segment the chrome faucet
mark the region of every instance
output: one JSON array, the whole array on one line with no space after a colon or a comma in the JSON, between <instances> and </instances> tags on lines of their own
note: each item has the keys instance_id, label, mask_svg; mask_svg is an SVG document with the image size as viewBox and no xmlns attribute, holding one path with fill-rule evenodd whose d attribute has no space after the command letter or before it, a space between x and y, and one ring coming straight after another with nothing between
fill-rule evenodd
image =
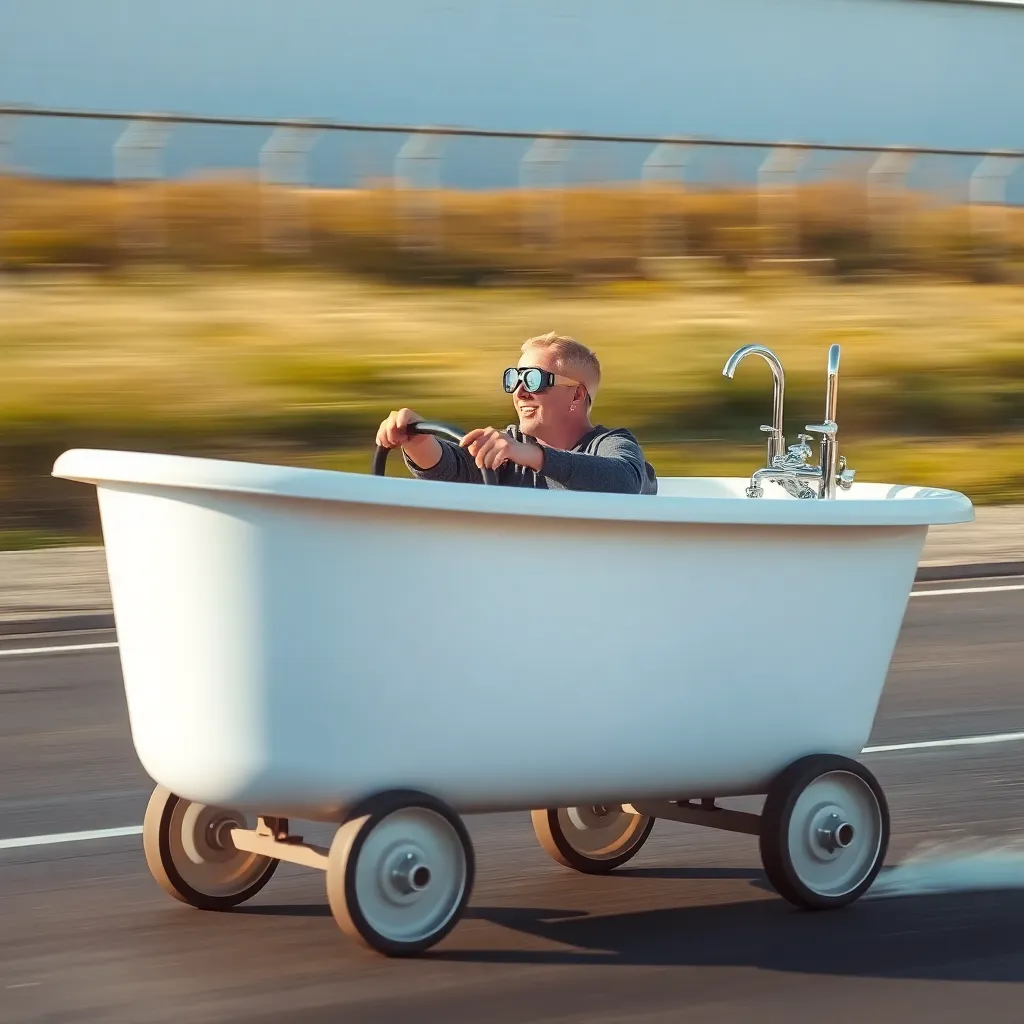
<instances>
[{"instance_id":1,"label":"chrome faucet","mask_svg":"<svg viewBox=\"0 0 1024 1024\"><path fill-rule=\"evenodd\" d=\"M798 435L801 444L790 446L786 454L770 459L767 466L754 472L746 492L748 497L763 497L762 483L767 480L775 482L795 498L835 499L837 486L849 491L855 477L855 471L847 468L845 457L838 455L836 411L840 346L835 344L830 347L828 357L825 419L823 423L807 425L804 429L821 434L819 466L811 466L807 464L812 452L808 443L811 439L809 434Z\"/></svg>"},{"instance_id":2,"label":"chrome faucet","mask_svg":"<svg viewBox=\"0 0 1024 1024\"><path fill-rule=\"evenodd\" d=\"M782 457L785 449L785 438L783 432L783 410L785 379L783 368L779 359L771 350L762 345L754 343L743 346L735 351L728 359L722 372L724 376L732 379L740 363L749 355L761 355L771 368L773 376L773 425L761 425L760 430L769 433L767 448L767 466L773 466L777 457Z\"/></svg>"},{"instance_id":3,"label":"chrome faucet","mask_svg":"<svg viewBox=\"0 0 1024 1024\"><path fill-rule=\"evenodd\" d=\"M811 498L817 496L817 488L813 486L820 478L820 471L817 467L809 466L808 460L814 452L807 442L811 440L810 434L798 434L800 444L790 446L786 455L777 457L773 465L756 470L746 491L747 497L763 497L762 483L768 479L780 485L792 496L798 498Z\"/></svg>"}]
</instances>

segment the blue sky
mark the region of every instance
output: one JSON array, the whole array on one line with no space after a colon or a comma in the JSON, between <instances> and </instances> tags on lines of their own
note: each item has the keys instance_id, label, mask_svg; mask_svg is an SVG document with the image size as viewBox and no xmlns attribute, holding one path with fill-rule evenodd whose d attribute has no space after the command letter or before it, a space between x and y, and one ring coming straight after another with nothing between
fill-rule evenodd
<instances>
[{"instance_id":1,"label":"blue sky","mask_svg":"<svg viewBox=\"0 0 1024 1024\"><path fill-rule=\"evenodd\" d=\"M186 0L0 0L0 101L122 110L170 110L217 114L656 134L670 133L934 146L1024 148L1024 12L1004 7L908 0L477 0ZM115 127L36 122L18 125L13 153L18 165L62 173L109 174ZM176 134L168 153L169 166L180 171L209 162L252 166L265 134L208 130ZM515 169L523 147L465 146L448 163ZM318 176L353 167L353 151L336 140L317 145L313 160ZM387 172L400 139L357 140L358 157L364 165ZM620 154L611 158L637 168L645 154Z\"/></svg>"}]
</instances>

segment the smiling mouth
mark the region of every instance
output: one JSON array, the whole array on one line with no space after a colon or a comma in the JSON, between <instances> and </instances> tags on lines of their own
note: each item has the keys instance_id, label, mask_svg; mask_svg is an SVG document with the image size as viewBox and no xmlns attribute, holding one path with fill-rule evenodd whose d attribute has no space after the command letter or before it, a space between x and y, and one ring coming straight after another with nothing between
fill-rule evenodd
<instances>
[{"instance_id":1,"label":"smiling mouth","mask_svg":"<svg viewBox=\"0 0 1024 1024\"><path fill-rule=\"evenodd\" d=\"M529 415L536 412L538 408L537 406L526 406L520 405L519 410L521 414Z\"/></svg>"}]
</instances>

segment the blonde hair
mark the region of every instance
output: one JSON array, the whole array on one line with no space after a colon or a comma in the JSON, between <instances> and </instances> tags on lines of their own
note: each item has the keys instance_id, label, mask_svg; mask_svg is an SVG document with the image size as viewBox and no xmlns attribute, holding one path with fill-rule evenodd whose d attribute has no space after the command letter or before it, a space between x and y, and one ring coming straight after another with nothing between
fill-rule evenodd
<instances>
[{"instance_id":1,"label":"blonde hair","mask_svg":"<svg viewBox=\"0 0 1024 1024\"><path fill-rule=\"evenodd\" d=\"M593 351L571 337L551 332L530 338L522 345L521 352L524 353L531 349L544 349L553 352L558 372L562 375L581 381L587 388L588 405L592 402L600 385L601 371L599 360Z\"/></svg>"}]
</instances>

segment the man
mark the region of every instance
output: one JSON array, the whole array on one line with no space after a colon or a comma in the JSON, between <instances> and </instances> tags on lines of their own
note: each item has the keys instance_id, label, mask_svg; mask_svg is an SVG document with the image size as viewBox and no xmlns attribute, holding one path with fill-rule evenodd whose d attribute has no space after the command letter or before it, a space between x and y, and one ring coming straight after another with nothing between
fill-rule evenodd
<instances>
[{"instance_id":1,"label":"man","mask_svg":"<svg viewBox=\"0 0 1024 1024\"><path fill-rule=\"evenodd\" d=\"M590 410L602 376L595 354L572 338L551 333L525 341L518 367L506 369L503 382L519 416L519 426L509 426L502 432L488 426L467 432L460 445L428 435L408 435L407 426L424 419L408 407L393 412L380 424L376 444L387 448L402 447L406 466L419 479L481 483L480 469L496 469L500 485L539 488L643 494L657 494L656 472L645 460L640 444L629 431L590 424Z\"/></svg>"}]
</instances>

